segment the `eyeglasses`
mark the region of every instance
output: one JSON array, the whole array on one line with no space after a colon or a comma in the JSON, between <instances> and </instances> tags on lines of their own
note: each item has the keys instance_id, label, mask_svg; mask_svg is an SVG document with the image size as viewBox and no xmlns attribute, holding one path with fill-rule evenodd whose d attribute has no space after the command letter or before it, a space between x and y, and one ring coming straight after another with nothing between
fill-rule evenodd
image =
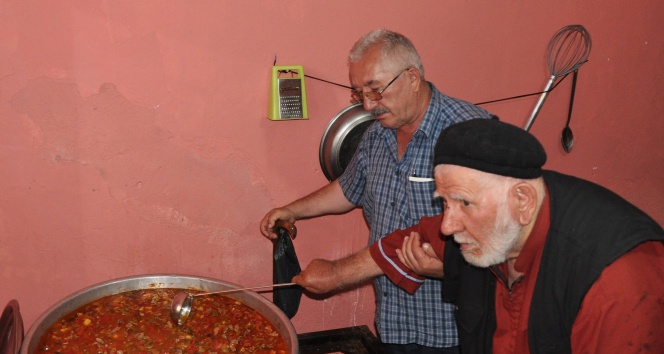
<instances>
[{"instance_id":1,"label":"eyeglasses","mask_svg":"<svg viewBox=\"0 0 664 354\"><path fill-rule=\"evenodd\" d=\"M375 91L363 92L354 91L351 95L354 100L358 102L362 102L365 97L371 101L378 101L383 98L382 93L395 81L405 72L409 70L409 68L402 71L387 84L383 89L379 91Z\"/></svg>"}]
</instances>

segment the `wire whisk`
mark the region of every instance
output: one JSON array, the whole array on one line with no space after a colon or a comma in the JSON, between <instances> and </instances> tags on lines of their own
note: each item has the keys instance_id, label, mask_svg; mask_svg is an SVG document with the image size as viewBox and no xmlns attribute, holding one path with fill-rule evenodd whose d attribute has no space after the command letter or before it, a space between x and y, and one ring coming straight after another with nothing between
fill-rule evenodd
<instances>
[{"instance_id":1,"label":"wire whisk","mask_svg":"<svg viewBox=\"0 0 664 354\"><path fill-rule=\"evenodd\" d=\"M581 25L568 25L556 32L549 42L547 49L547 63L548 69L551 75L524 129L529 131L547 96L557 79L563 77L572 72L575 71L587 61L592 47L592 43L590 35L586 29Z\"/></svg>"}]
</instances>

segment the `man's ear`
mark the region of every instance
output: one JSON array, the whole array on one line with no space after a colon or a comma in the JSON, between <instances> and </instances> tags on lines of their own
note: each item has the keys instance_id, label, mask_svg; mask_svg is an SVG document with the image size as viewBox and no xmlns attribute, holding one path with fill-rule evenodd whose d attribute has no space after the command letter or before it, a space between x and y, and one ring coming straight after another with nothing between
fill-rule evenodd
<instances>
[{"instance_id":1,"label":"man's ear","mask_svg":"<svg viewBox=\"0 0 664 354\"><path fill-rule=\"evenodd\" d=\"M414 91L415 92L419 91L421 78L422 80L421 74L417 68L411 66L405 74L407 77L408 82L411 87Z\"/></svg>"},{"instance_id":2,"label":"man's ear","mask_svg":"<svg viewBox=\"0 0 664 354\"><path fill-rule=\"evenodd\" d=\"M536 188L531 184L524 182L522 182L512 186L511 193L516 200L517 204L517 209L515 210L517 214L517 219L521 225L528 225L536 216L535 214L537 210L538 201Z\"/></svg>"}]
</instances>

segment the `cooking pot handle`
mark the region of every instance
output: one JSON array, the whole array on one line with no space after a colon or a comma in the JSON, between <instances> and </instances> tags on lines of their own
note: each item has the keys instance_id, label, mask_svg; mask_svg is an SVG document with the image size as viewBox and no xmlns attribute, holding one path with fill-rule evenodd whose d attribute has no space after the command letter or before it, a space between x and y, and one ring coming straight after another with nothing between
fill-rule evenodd
<instances>
[{"instance_id":1,"label":"cooking pot handle","mask_svg":"<svg viewBox=\"0 0 664 354\"><path fill-rule=\"evenodd\" d=\"M288 233L291 239L295 238L297 234L297 229L293 223L287 221L281 220L276 220L274 228L275 234L278 234L278 229L282 229Z\"/></svg>"}]
</instances>

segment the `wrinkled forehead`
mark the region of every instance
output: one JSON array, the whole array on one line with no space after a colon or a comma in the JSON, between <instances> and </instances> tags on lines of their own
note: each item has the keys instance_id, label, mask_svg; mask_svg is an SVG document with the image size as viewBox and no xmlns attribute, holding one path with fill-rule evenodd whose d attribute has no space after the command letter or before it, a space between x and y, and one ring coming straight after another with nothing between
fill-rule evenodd
<instances>
[{"instance_id":1,"label":"wrinkled forehead","mask_svg":"<svg viewBox=\"0 0 664 354\"><path fill-rule=\"evenodd\" d=\"M473 196L479 200L503 200L502 198L506 197L509 190L519 180L512 178L489 173L461 166L448 164L439 164L434 169L434 178L436 186L436 191L435 195L443 197L453 195Z\"/></svg>"},{"instance_id":2,"label":"wrinkled forehead","mask_svg":"<svg viewBox=\"0 0 664 354\"><path fill-rule=\"evenodd\" d=\"M467 177L473 177L485 173L480 171L472 169L467 167L449 164L440 164L434 167L434 178L440 177L442 179L448 178Z\"/></svg>"},{"instance_id":3,"label":"wrinkled forehead","mask_svg":"<svg viewBox=\"0 0 664 354\"><path fill-rule=\"evenodd\" d=\"M476 189L480 189L488 188L501 182L504 177L462 166L447 164L439 164L434 169L434 178L437 188L449 188L453 186Z\"/></svg>"},{"instance_id":4,"label":"wrinkled forehead","mask_svg":"<svg viewBox=\"0 0 664 354\"><path fill-rule=\"evenodd\" d=\"M450 165L437 165L434 169L434 180L436 188L436 195L441 196L453 190L464 189L464 190L473 189L475 183L474 182L475 177L474 170L460 166Z\"/></svg>"}]
</instances>

